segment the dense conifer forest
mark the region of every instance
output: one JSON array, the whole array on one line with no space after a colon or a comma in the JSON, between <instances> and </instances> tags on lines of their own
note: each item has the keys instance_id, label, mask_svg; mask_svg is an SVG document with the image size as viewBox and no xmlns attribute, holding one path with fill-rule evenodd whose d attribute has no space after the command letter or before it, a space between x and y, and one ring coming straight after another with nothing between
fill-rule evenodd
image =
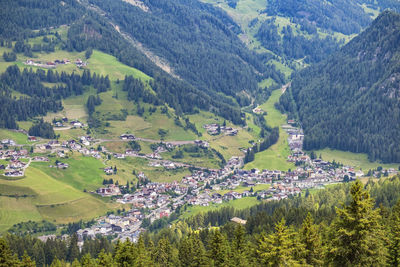
<instances>
[{"instance_id":1,"label":"dense conifer forest","mask_svg":"<svg viewBox=\"0 0 400 267\"><path fill-rule=\"evenodd\" d=\"M400 149L398 145L400 141L400 115L399 68L398 56L400 52L399 42L400 30L400 15L392 12L384 12L374 22L371 27L356 37L339 51L324 61L308 68L294 75L291 88L281 99L280 103L294 116L298 115L305 133L304 148L308 150L317 149L328 147L347 151L368 153L370 161L381 160L385 162L400 162Z\"/></svg>"}]
</instances>

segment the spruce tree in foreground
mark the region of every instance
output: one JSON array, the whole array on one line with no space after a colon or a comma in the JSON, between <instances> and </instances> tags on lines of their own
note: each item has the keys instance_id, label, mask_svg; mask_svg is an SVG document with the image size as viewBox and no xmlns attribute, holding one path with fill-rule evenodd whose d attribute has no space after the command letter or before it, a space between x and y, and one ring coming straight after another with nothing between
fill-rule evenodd
<instances>
[{"instance_id":1,"label":"spruce tree in foreground","mask_svg":"<svg viewBox=\"0 0 400 267\"><path fill-rule=\"evenodd\" d=\"M304 247L303 253L306 263L313 266L323 266L323 255L320 237L318 231L318 227L314 223L313 219L310 213L309 213L304 221L300 230L300 241Z\"/></svg>"},{"instance_id":2,"label":"spruce tree in foreground","mask_svg":"<svg viewBox=\"0 0 400 267\"><path fill-rule=\"evenodd\" d=\"M352 199L350 203L342 208L336 208L337 217L332 226L332 241L329 256L334 266L383 266L386 262L387 249L384 245L383 239L384 233L380 221L380 216L378 210L373 210L374 201L366 190L364 190L361 182L358 179L351 187L350 191Z\"/></svg>"},{"instance_id":3,"label":"spruce tree in foreground","mask_svg":"<svg viewBox=\"0 0 400 267\"><path fill-rule=\"evenodd\" d=\"M286 223L283 218L275 227L275 232L267 236L263 234L258 242L258 246L256 250L260 261L264 266L290 266L297 265L300 263L295 259L296 249L296 245L294 241L294 233L285 225Z\"/></svg>"},{"instance_id":4,"label":"spruce tree in foreground","mask_svg":"<svg viewBox=\"0 0 400 267\"><path fill-rule=\"evenodd\" d=\"M19 263L15 255L13 255L13 254L6 242L3 238L0 238L0 267L15 267L19 266Z\"/></svg>"},{"instance_id":5,"label":"spruce tree in foreground","mask_svg":"<svg viewBox=\"0 0 400 267\"><path fill-rule=\"evenodd\" d=\"M393 266L400 266L400 201L398 201L396 205L393 208L392 215L391 213L389 224L390 233L389 234L389 263Z\"/></svg>"}]
</instances>

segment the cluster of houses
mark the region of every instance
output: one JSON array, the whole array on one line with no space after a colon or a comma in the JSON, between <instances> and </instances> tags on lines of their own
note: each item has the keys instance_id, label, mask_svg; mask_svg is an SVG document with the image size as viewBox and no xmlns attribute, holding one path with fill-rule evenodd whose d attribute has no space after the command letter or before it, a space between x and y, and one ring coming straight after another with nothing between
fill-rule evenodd
<instances>
[{"instance_id":1,"label":"cluster of houses","mask_svg":"<svg viewBox=\"0 0 400 267\"><path fill-rule=\"evenodd\" d=\"M132 134L121 134L120 137L121 140L135 140L135 136Z\"/></svg>"},{"instance_id":2,"label":"cluster of houses","mask_svg":"<svg viewBox=\"0 0 400 267\"><path fill-rule=\"evenodd\" d=\"M188 188L182 185L177 182L169 183L159 183L154 182L148 183L141 186L132 194L126 194L117 199L117 202L124 204L128 204L128 203L137 208L158 209L163 208L169 204L173 200L174 196L179 198L187 193Z\"/></svg>"},{"instance_id":3,"label":"cluster of houses","mask_svg":"<svg viewBox=\"0 0 400 267\"><path fill-rule=\"evenodd\" d=\"M202 148L207 148L209 147L209 143L205 141L201 140L196 140L194 141L196 145Z\"/></svg>"},{"instance_id":4,"label":"cluster of houses","mask_svg":"<svg viewBox=\"0 0 400 267\"><path fill-rule=\"evenodd\" d=\"M68 59L57 59L53 61L49 61L43 62L38 60L28 59L24 62L25 65L34 66L50 69L55 68L59 65L71 64L70 63L72 62ZM75 61L75 65L79 68L85 67L87 66L87 62L85 62L80 59L76 59Z\"/></svg>"},{"instance_id":5,"label":"cluster of houses","mask_svg":"<svg viewBox=\"0 0 400 267\"><path fill-rule=\"evenodd\" d=\"M264 114L264 110L263 110L259 107L254 108L253 111L252 109L253 113L258 114Z\"/></svg>"},{"instance_id":6,"label":"cluster of houses","mask_svg":"<svg viewBox=\"0 0 400 267\"><path fill-rule=\"evenodd\" d=\"M121 191L118 185L110 184L106 186L101 188L97 189L96 193L102 196L102 197L106 197L115 196L121 195Z\"/></svg>"},{"instance_id":7,"label":"cluster of houses","mask_svg":"<svg viewBox=\"0 0 400 267\"><path fill-rule=\"evenodd\" d=\"M91 156L100 159L101 155L100 151L93 148L86 148L91 145L94 141L91 136L83 136L79 138L79 142L73 139L66 141L61 142L57 140L51 140L45 144L37 144L35 152L42 153L46 152L55 153L60 157L65 157L64 151L68 149L73 150L71 151L76 151L86 156ZM105 151L105 148L102 148L102 151Z\"/></svg>"},{"instance_id":8,"label":"cluster of houses","mask_svg":"<svg viewBox=\"0 0 400 267\"><path fill-rule=\"evenodd\" d=\"M154 160L149 162L149 166L154 167L162 167L169 170L178 169L176 168L184 167L185 164L179 163L174 162L166 160Z\"/></svg>"},{"instance_id":9,"label":"cluster of houses","mask_svg":"<svg viewBox=\"0 0 400 267\"><path fill-rule=\"evenodd\" d=\"M82 68L86 67L88 63L87 61L83 61L80 59L76 59L75 64L78 68Z\"/></svg>"},{"instance_id":10,"label":"cluster of houses","mask_svg":"<svg viewBox=\"0 0 400 267\"><path fill-rule=\"evenodd\" d=\"M233 136L237 135L238 133L238 129L226 126L222 126L214 123L215 124L207 124L203 125L203 128L206 129L208 134L213 135L218 135L222 133L226 135Z\"/></svg>"},{"instance_id":11,"label":"cluster of houses","mask_svg":"<svg viewBox=\"0 0 400 267\"><path fill-rule=\"evenodd\" d=\"M14 149L11 149L7 150L0 150L0 159L5 160L9 159L12 160L16 160L20 158L27 158L28 156L28 151L25 149L16 150Z\"/></svg>"},{"instance_id":12,"label":"cluster of houses","mask_svg":"<svg viewBox=\"0 0 400 267\"><path fill-rule=\"evenodd\" d=\"M16 145L15 141L11 139L3 139L2 141L1 139L1 144L3 145L7 145L12 146Z\"/></svg>"},{"instance_id":13,"label":"cluster of houses","mask_svg":"<svg viewBox=\"0 0 400 267\"><path fill-rule=\"evenodd\" d=\"M52 68L56 68L57 65L61 65L70 64L70 60L66 59L59 60L59 59L52 61L43 62L31 59L27 59L25 62L25 65L35 66L44 68L48 68L48 69Z\"/></svg>"},{"instance_id":14,"label":"cluster of houses","mask_svg":"<svg viewBox=\"0 0 400 267\"><path fill-rule=\"evenodd\" d=\"M90 227L83 229L77 230L78 242L78 246L82 248L85 239L94 239L97 235L107 236L111 236L121 240L129 240L132 242L136 242L140 235L144 230L140 228L141 222L144 218L143 214L140 210L136 209L132 209L129 211L125 212L121 215L117 215L111 214L107 216L99 218L95 224Z\"/></svg>"},{"instance_id":15,"label":"cluster of houses","mask_svg":"<svg viewBox=\"0 0 400 267\"><path fill-rule=\"evenodd\" d=\"M54 119L53 121L53 125L56 127L65 127L68 122L69 121L67 117L64 117L60 119Z\"/></svg>"},{"instance_id":16,"label":"cluster of houses","mask_svg":"<svg viewBox=\"0 0 400 267\"><path fill-rule=\"evenodd\" d=\"M69 164L60 162L57 162L56 165L49 165L50 168L65 169L69 168Z\"/></svg>"},{"instance_id":17,"label":"cluster of houses","mask_svg":"<svg viewBox=\"0 0 400 267\"><path fill-rule=\"evenodd\" d=\"M139 173L138 176L140 185L134 192L125 194L125 186L111 184L105 185L94 192L104 197L114 197L119 203L132 205L133 209L118 215L110 215L99 219L94 226L77 231L80 240L98 235L110 235L122 239L128 239L135 241L141 232L141 224L144 218L153 220L168 216L177 208L186 204L206 206L247 197L256 197L260 199L275 200L281 200L300 193L306 188L321 188L326 184L339 182L344 180L346 176L351 179L365 175L362 171L346 166L336 167L338 166L320 159L312 159L302 151L304 135L301 129L288 125L283 128L288 132L288 141L292 153L286 160L296 163L296 168L288 171L272 170L243 170L243 157L232 157L222 169L192 169L191 174L183 178L180 182L164 183L150 182L144 173ZM70 140L62 142L53 139L46 144L36 144L37 149L42 149L46 152L56 152L58 157L62 158L66 149L79 152L85 155L101 158L100 152L88 147L96 142L90 136L83 136L76 140ZM145 155L129 149L123 154L115 153L108 153L104 147L100 150L117 158L124 158L129 155L151 159L149 165L153 167L162 167L169 169L187 167L187 165L161 159L160 154L175 146L171 144L164 144L157 147L153 153ZM0 159L7 159L10 165L2 167L11 171L22 171L26 164L18 158L28 158L28 152L24 150L0 150ZM214 131L215 126L226 134L233 129L213 124L207 126L207 131ZM120 140L135 140L135 136L131 134L121 134ZM262 184L270 185L268 189L255 191L252 188ZM194 143L201 147L209 147L208 142L198 140ZM32 160L46 162L50 160L46 157L35 156ZM56 168L69 168L68 164L57 161ZM113 167L106 167L103 172L110 175L114 173ZM396 173L394 169L389 173ZM145 209L146 214L142 213Z\"/></svg>"},{"instance_id":18,"label":"cluster of houses","mask_svg":"<svg viewBox=\"0 0 400 267\"><path fill-rule=\"evenodd\" d=\"M24 169L27 165L27 163L25 163L19 160L15 159L10 159L7 166L2 165L4 166L0 167L5 170L4 175L4 176L11 177L20 177L24 175Z\"/></svg>"},{"instance_id":19,"label":"cluster of houses","mask_svg":"<svg viewBox=\"0 0 400 267\"><path fill-rule=\"evenodd\" d=\"M70 120L66 117L64 117L60 119L54 119L53 122L53 126L57 128L66 127L68 127L68 123L71 128L82 128L86 125L85 124L78 120L74 120L68 121Z\"/></svg>"}]
</instances>

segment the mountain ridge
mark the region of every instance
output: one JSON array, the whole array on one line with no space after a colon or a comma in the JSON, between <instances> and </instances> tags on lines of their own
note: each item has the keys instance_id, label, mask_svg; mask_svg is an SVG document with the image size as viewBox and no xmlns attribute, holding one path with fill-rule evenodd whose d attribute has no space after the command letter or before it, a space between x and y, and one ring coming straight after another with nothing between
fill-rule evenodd
<instances>
[{"instance_id":1,"label":"mountain ridge","mask_svg":"<svg viewBox=\"0 0 400 267\"><path fill-rule=\"evenodd\" d=\"M397 41L400 37L400 14L388 11L384 11L374 22L370 27L326 60L308 68L294 75L289 93L282 97L280 103L293 114L297 113L305 133L304 147L309 150L327 147L359 153L363 152L368 153L370 161L381 160L385 162L400 162L400 127L400 105L398 88L400 65L398 61L400 53L400 47ZM295 104L291 100L290 92L292 94Z\"/></svg>"}]
</instances>

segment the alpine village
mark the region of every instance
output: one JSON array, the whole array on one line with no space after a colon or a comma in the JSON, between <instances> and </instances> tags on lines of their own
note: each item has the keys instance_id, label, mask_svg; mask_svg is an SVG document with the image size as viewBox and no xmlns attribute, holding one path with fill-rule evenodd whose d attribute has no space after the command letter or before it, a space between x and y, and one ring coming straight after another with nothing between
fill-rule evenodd
<instances>
[{"instance_id":1,"label":"alpine village","mask_svg":"<svg viewBox=\"0 0 400 267\"><path fill-rule=\"evenodd\" d=\"M400 0L52 0L0 0L0 267L32 267L225 266L400 266Z\"/></svg>"}]
</instances>

